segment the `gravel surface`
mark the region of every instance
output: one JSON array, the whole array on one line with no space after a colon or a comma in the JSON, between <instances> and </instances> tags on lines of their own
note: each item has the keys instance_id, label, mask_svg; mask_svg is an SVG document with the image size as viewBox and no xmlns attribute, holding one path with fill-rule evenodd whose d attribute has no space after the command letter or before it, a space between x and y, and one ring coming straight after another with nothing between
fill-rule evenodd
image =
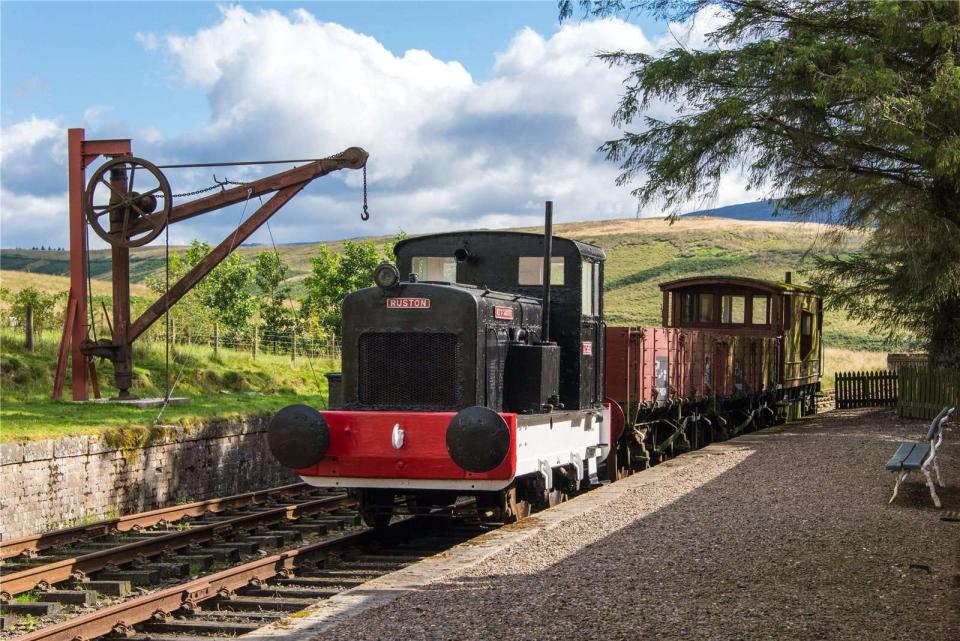
<instances>
[{"instance_id":1,"label":"gravel surface","mask_svg":"<svg viewBox=\"0 0 960 641\"><path fill-rule=\"evenodd\" d=\"M940 520L942 512L960 509L960 429L947 430L940 464L948 487L939 491L945 510L934 511L926 486L913 474L893 506L887 505L894 477L882 469L901 439L918 439L926 427L918 420L898 420L890 410L833 411L805 421L732 440L714 454L694 453L666 463L667 478L636 488L595 509L416 592L370 610L313 639L680 639L960 639L960 523Z\"/></svg>"}]
</instances>

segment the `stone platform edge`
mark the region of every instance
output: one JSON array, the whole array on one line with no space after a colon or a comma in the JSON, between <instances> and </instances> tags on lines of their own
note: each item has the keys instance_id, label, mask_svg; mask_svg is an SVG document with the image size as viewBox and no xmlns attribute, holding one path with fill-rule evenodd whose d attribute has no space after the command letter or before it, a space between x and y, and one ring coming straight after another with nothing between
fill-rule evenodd
<instances>
[{"instance_id":1,"label":"stone platform edge","mask_svg":"<svg viewBox=\"0 0 960 641\"><path fill-rule=\"evenodd\" d=\"M752 439L767 437L783 430L781 425L680 455L656 466L634 474L617 482L602 486L545 511L537 513L518 523L502 527L458 545L446 551L339 593L331 598L318 602L300 612L240 637L245 641L304 641L314 635L328 631L368 610L388 603L406 594L416 592L429 585L482 562L505 548L522 543L562 525L566 521L583 516L636 489L662 480L678 468L695 464L697 459L741 450L750 446Z\"/></svg>"}]
</instances>

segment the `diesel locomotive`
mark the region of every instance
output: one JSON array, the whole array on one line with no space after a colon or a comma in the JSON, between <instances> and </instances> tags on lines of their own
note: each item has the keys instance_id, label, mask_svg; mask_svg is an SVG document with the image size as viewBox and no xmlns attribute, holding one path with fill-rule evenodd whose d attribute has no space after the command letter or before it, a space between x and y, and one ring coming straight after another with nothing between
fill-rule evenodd
<instances>
[{"instance_id":1,"label":"diesel locomotive","mask_svg":"<svg viewBox=\"0 0 960 641\"><path fill-rule=\"evenodd\" d=\"M267 439L274 457L314 486L344 488L356 493L364 520L374 527L388 524L400 498L405 510L453 504L457 497L474 496L481 518L502 522L522 518L530 509L552 505L585 486L616 478L678 452L783 418L786 414L813 411L820 376L820 299L802 288L742 279L690 280L664 284L664 328L607 328L603 315L604 251L595 245L553 236L549 202L545 234L488 231L445 233L406 239L395 245L396 265L382 263L374 274L375 286L348 293L343 302L342 372L329 374L329 406L325 411L299 404L282 409L272 418ZM791 349L794 320L816 336Z\"/></svg>"}]
</instances>

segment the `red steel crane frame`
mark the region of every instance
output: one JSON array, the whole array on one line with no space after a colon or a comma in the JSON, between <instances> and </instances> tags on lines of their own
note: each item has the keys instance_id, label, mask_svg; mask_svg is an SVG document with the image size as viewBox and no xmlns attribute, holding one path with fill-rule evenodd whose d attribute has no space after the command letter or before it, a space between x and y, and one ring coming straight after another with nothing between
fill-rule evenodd
<instances>
[{"instance_id":1,"label":"red steel crane frame","mask_svg":"<svg viewBox=\"0 0 960 641\"><path fill-rule=\"evenodd\" d=\"M130 139L106 140L85 140L83 128L68 129L68 174L71 283L52 396L61 399L68 355L72 363L72 394L75 401L88 400L88 389L92 382L97 398L99 393L92 361L94 355L113 361L116 382L122 398L128 398L132 379L132 343L286 203L315 179L341 169L362 169L369 155L362 148L352 147L330 158L318 160L229 189L172 207L165 224L172 224L276 191L262 206L233 231L196 266L172 285L167 293L154 302L139 318L132 320L130 314L129 246L111 245L113 302L111 340L89 341L89 321L86 315L89 293L87 289L88 276L87 223L85 208L85 169L100 156L113 157L132 156ZM155 217L164 214L150 214L131 226L128 237L156 226Z\"/></svg>"}]
</instances>

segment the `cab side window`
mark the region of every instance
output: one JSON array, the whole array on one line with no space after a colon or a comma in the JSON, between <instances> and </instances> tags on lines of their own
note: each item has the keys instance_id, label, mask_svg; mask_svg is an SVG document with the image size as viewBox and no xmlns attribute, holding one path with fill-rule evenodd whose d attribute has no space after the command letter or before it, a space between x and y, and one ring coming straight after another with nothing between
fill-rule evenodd
<instances>
[{"instance_id":1,"label":"cab side window","mask_svg":"<svg viewBox=\"0 0 960 641\"><path fill-rule=\"evenodd\" d=\"M583 261L582 265L581 284L581 296L582 314L585 316L596 316L599 312L599 299L600 295L599 286L599 278L600 264L588 261Z\"/></svg>"},{"instance_id":2,"label":"cab side window","mask_svg":"<svg viewBox=\"0 0 960 641\"><path fill-rule=\"evenodd\" d=\"M533 257L519 257L518 264L518 285L543 285L543 256L535 256ZM564 256L551 256L551 265L550 278L552 286L564 286Z\"/></svg>"}]
</instances>

